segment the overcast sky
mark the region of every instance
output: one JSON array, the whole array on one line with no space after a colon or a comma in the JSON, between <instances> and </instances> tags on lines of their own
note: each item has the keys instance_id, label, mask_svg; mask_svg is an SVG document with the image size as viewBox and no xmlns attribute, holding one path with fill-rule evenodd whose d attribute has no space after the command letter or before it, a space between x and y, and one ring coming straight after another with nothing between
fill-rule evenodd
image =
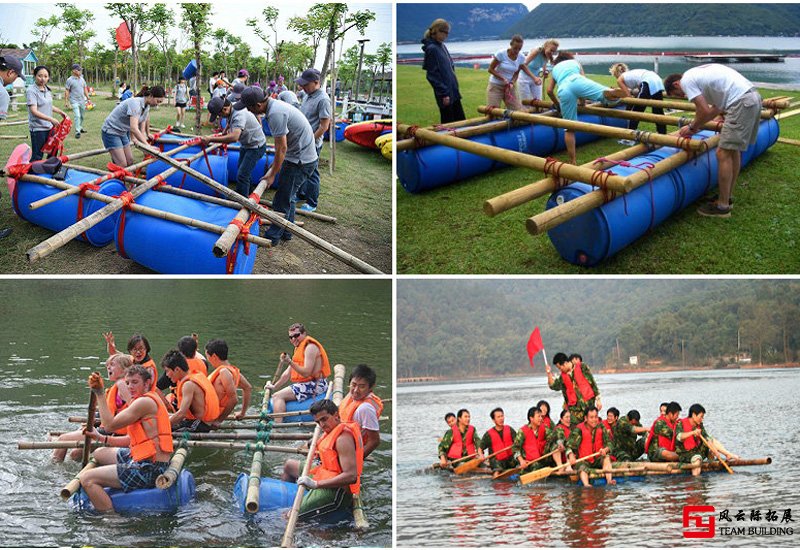
<instances>
[{"instance_id":1,"label":"overcast sky","mask_svg":"<svg viewBox=\"0 0 800 550\"><path fill-rule=\"evenodd\" d=\"M253 17L260 20L262 9L268 5L279 8L279 40L300 42L303 38L287 28L289 18L296 16L304 16L315 2L308 1L276 2L243 2L214 0L212 16L214 29L223 28L238 36L251 46L251 51L256 55L263 55L265 45L246 25L246 19ZM21 45L35 40L32 30L36 20L41 17L47 17L59 11L53 2L36 2L16 3L0 2L0 36L3 41ZM365 47L365 53L374 53L382 42L391 43L393 34L392 17L392 5L387 3L347 3L351 11L368 9L376 13L376 19L369 26L363 38L369 39ZM122 20L112 17L103 7L104 3L88 2L76 2L80 8L95 13L92 25L97 35L92 41L99 41L108 46L107 29L116 28ZM192 47L187 33L182 30L174 29L171 36L178 40L178 49ZM362 38L354 28L346 34L344 49L348 48ZM64 33L56 28L48 43L58 42L64 38ZM176 12L176 20L180 21L180 3L166 1ZM324 52L323 46L318 53L318 64L322 63Z\"/></svg>"}]
</instances>

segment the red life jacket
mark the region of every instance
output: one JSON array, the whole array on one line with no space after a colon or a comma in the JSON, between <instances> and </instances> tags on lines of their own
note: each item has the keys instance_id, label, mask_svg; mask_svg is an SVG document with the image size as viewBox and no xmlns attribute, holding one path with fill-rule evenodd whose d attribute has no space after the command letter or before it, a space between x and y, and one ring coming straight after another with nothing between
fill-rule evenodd
<instances>
[{"instance_id":1,"label":"red life jacket","mask_svg":"<svg viewBox=\"0 0 800 550\"><path fill-rule=\"evenodd\" d=\"M588 401L594 398L595 394L590 384L582 372L582 367L575 367L572 372L575 384L576 384L584 401ZM567 402L569 406L573 406L577 404L577 395L572 381L566 373L562 373L561 377L567 396Z\"/></svg>"},{"instance_id":2,"label":"red life jacket","mask_svg":"<svg viewBox=\"0 0 800 550\"><path fill-rule=\"evenodd\" d=\"M544 425L539 425L538 434L529 425L525 425L521 430L525 436L523 447L523 458L527 461L532 461L542 456L544 452L544 442L541 437L544 433Z\"/></svg>"},{"instance_id":3,"label":"red life jacket","mask_svg":"<svg viewBox=\"0 0 800 550\"><path fill-rule=\"evenodd\" d=\"M581 422L577 427L581 432L581 442L578 451L578 459L595 453L604 447L602 426L596 426L593 439L590 429L585 422Z\"/></svg>"},{"instance_id":4,"label":"red life jacket","mask_svg":"<svg viewBox=\"0 0 800 550\"><path fill-rule=\"evenodd\" d=\"M504 424L502 438L495 427L490 428L488 432L489 433L492 445L492 454L504 448L512 446L513 442L511 435L511 430L509 426L505 425ZM495 459L499 461L507 460L513 456L513 450L509 449L496 455Z\"/></svg>"},{"instance_id":5,"label":"red life jacket","mask_svg":"<svg viewBox=\"0 0 800 550\"><path fill-rule=\"evenodd\" d=\"M606 420L602 420L602 424L605 426L609 433L610 438L613 440L613 429L607 419Z\"/></svg>"},{"instance_id":6,"label":"red life jacket","mask_svg":"<svg viewBox=\"0 0 800 550\"><path fill-rule=\"evenodd\" d=\"M563 430L564 434L564 442L565 444L571 433L571 431L570 426L564 426L563 424L559 423L560 424L556 427L561 426ZM566 463L567 458L566 457L566 451L561 451L562 464Z\"/></svg>"},{"instance_id":7,"label":"red life jacket","mask_svg":"<svg viewBox=\"0 0 800 550\"><path fill-rule=\"evenodd\" d=\"M544 416L542 422L542 426L543 426L547 429L551 429L552 427L552 422L549 416Z\"/></svg>"},{"instance_id":8,"label":"red life jacket","mask_svg":"<svg viewBox=\"0 0 800 550\"><path fill-rule=\"evenodd\" d=\"M682 443L685 451L689 451L699 446L699 440L695 436L691 436L683 439ZM686 433L690 432L697 428L691 422L691 418L687 417L680 420L683 432Z\"/></svg>"},{"instance_id":9,"label":"red life jacket","mask_svg":"<svg viewBox=\"0 0 800 550\"><path fill-rule=\"evenodd\" d=\"M456 423L452 428L453 436L453 441L447 454L448 458L453 459L458 459L465 455L463 454L464 444L461 434ZM470 424L465 435L466 443L466 456L472 455L477 452L474 443L474 427Z\"/></svg>"},{"instance_id":10,"label":"red life jacket","mask_svg":"<svg viewBox=\"0 0 800 550\"><path fill-rule=\"evenodd\" d=\"M666 417L663 415L656 419L650 429L645 444L645 453L649 452L649 447L652 439L655 433L654 431L657 420L664 420L673 431L673 435L671 439L658 434L657 445L660 447L670 451L675 451L675 432L676 424L670 424Z\"/></svg>"}]
</instances>

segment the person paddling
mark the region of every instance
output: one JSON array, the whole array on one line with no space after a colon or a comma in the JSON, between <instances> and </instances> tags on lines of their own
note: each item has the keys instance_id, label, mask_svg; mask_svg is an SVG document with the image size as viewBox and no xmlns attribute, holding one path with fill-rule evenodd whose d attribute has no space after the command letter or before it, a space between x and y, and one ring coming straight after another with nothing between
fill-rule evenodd
<instances>
[{"instance_id":1,"label":"person paddling","mask_svg":"<svg viewBox=\"0 0 800 550\"><path fill-rule=\"evenodd\" d=\"M440 465L443 469L448 467L448 461L456 460L473 455L482 460L483 455L475 428L470 425L470 414L468 410L464 409L460 409L457 414L457 420L454 426L444 434L439 444L438 449L440 460Z\"/></svg>"},{"instance_id":2,"label":"person paddling","mask_svg":"<svg viewBox=\"0 0 800 550\"><path fill-rule=\"evenodd\" d=\"M514 459L514 454L511 448L515 442L516 433L514 429L504 423L505 418L503 408L497 407L491 411L490 416L494 424L484 435L480 444L480 448L488 454L494 456L489 459L489 466L494 473L498 473L513 468L517 465Z\"/></svg>"},{"instance_id":3,"label":"person paddling","mask_svg":"<svg viewBox=\"0 0 800 550\"><path fill-rule=\"evenodd\" d=\"M693 467L691 471L693 476L697 476L701 473L703 459L709 460L712 456L719 458L720 454L724 454L727 460L740 458L739 456L726 450L721 442L713 438L707 433L703 424L706 411L702 405L693 403L688 412L688 416L677 422L676 429L676 447L679 461L683 464L691 464Z\"/></svg>"},{"instance_id":4,"label":"person paddling","mask_svg":"<svg viewBox=\"0 0 800 550\"><path fill-rule=\"evenodd\" d=\"M589 406L585 413L585 420L577 425L572 432L568 441L566 454L571 466L575 466L577 460L599 452L601 456L579 463L578 469L580 480L585 487L591 486L587 468L602 468L608 485L613 485L617 483L612 477L610 453L610 446L611 442L610 435L600 421L597 407Z\"/></svg>"},{"instance_id":5,"label":"person paddling","mask_svg":"<svg viewBox=\"0 0 800 550\"><path fill-rule=\"evenodd\" d=\"M655 421L651 427L645 442L644 450L650 461L659 462L672 462L678 460L675 444L675 429L681 409L681 407L678 403L673 401L668 404L666 408L666 413Z\"/></svg>"}]
</instances>

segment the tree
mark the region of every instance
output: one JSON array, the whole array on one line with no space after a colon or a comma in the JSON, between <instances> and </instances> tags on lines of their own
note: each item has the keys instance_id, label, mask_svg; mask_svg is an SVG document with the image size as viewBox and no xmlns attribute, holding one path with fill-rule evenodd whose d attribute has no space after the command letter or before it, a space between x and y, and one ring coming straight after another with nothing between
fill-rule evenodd
<instances>
[{"instance_id":1,"label":"tree","mask_svg":"<svg viewBox=\"0 0 800 550\"><path fill-rule=\"evenodd\" d=\"M270 6L262 10L263 21L261 24L256 18L247 18L246 25L252 29L255 34L265 42L268 47L265 51L269 54L269 50L272 50L274 65L275 68L274 79L277 80L279 65L280 50L282 43L278 43L277 21L279 14L279 9ZM274 39L269 37L262 27L263 23L273 31ZM268 61L270 55L266 56Z\"/></svg>"},{"instance_id":2,"label":"tree","mask_svg":"<svg viewBox=\"0 0 800 550\"><path fill-rule=\"evenodd\" d=\"M292 17L289 21L288 28L297 32L309 40L312 51L312 63L316 61L319 46L323 38L326 36L328 28L328 22L322 17L322 13L310 11L305 17Z\"/></svg>"},{"instance_id":3,"label":"tree","mask_svg":"<svg viewBox=\"0 0 800 550\"><path fill-rule=\"evenodd\" d=\"M377 51L376 58L377 56L377 61L381 66L381 80L379 101L382 102L386 79L385 68L387 64L391 64L392 58L392 43L381 43Z\"/></svg>"},{"instance_id":4,"label":"tree","mask_svg":"<svg viewBox=\"0 0 800 550\"><path fill-rule=\"evenodd\" d=\"M212 9L211 4L205 3L182 3L181 7L183 15L183 22L189 29L193 42L197 67L196 78L198 95L197 98L197 107L195 110L195 132L199 134L201 127L201 118L200 99L201 87L200 83L203 81L201 55L202 42L211 32L209 21Z\"/></svg>"},{"instance_id":5,"label":"tree","mask_svg":"<svg viewBox=\"0 0 800 550\"><path fill-rule=\"evenodd\" d=\"M63 24L63 30L73 39L77 52L77 61L83 64L86 48L86 42L96 35L90 24L94 17L93 13L89 10L82 10L72 4L66 3L57 3L56 6L63 11L60 18L60 24Z\"/></svg>"},{"instance_id":6,"label":"tree","mask_svg":"<svg viewBox=\"0 0 800 550\"><path fill-rule=\"evenodd\" d=\"M175 23L174 11L164 4L157 4L150 10L149 17L149 22L152 26L156 42L158 43L164 58L164 83L167 88L171 78L173 53L176 41L169 39L169 33Z\"/></svg>"},{"instance_id":7,"label":"tree","mask_svg":"<svg viewBox=\"0 0 800 550\"><path fill-rule=\"evenodd\" d=\"M139 52L141 48L155 38L155 32L153 31L152 12L155 7L150 10L146 9L146 4L132 3L109 3L104 6L106 10L121 18L127 25L132 38L131 54L133 65L132 86L134 89L138 88L139 80Z\"/></svg>"},{"instance_id":8,"label":"tree","mask_svg":"<svg viewBox=\"0 0 800 550\"><path fill-rule=\"evenodd\" d=\"M334 51L336 41L341 38L350 30L355 27L362 36L370 22L376 19L373 11L366 10L349 13L347 5L340 3L332 3L328 4L315 4L309 11L309 16L324 23L327 27L326 50L325 56L321 71L323 85L325 81Z\"/></svg>"},{"instance_id":9,"label":"tree","mask_svg":"<svg viewBox=\"0 0 800 550\"><path fill-rule=\"evenodd\" d=\"M40 60L43 64L47 55L47 42L51 33L60 24L60 20L57 15L53 15L48 18L38 18L34 24L33 33L37 38L39 57Z\"/></svg>"}]
</instances>

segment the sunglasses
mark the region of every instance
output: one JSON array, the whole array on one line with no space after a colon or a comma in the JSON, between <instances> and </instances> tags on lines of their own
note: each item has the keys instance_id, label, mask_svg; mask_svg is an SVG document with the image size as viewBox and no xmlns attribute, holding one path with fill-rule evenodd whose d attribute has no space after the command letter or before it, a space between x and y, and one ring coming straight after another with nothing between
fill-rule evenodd
<instances>
[{"instance_id":1,"label":"sunglasses","mask_svg":"<svg viewBox=\"0 0 800 550\"><path fill-rule=\"evenodd\" d=\"M303 333L293 333L295 334L290 334L288 335L290 340L298 337Z\"/></svg>"}]
</instances>

